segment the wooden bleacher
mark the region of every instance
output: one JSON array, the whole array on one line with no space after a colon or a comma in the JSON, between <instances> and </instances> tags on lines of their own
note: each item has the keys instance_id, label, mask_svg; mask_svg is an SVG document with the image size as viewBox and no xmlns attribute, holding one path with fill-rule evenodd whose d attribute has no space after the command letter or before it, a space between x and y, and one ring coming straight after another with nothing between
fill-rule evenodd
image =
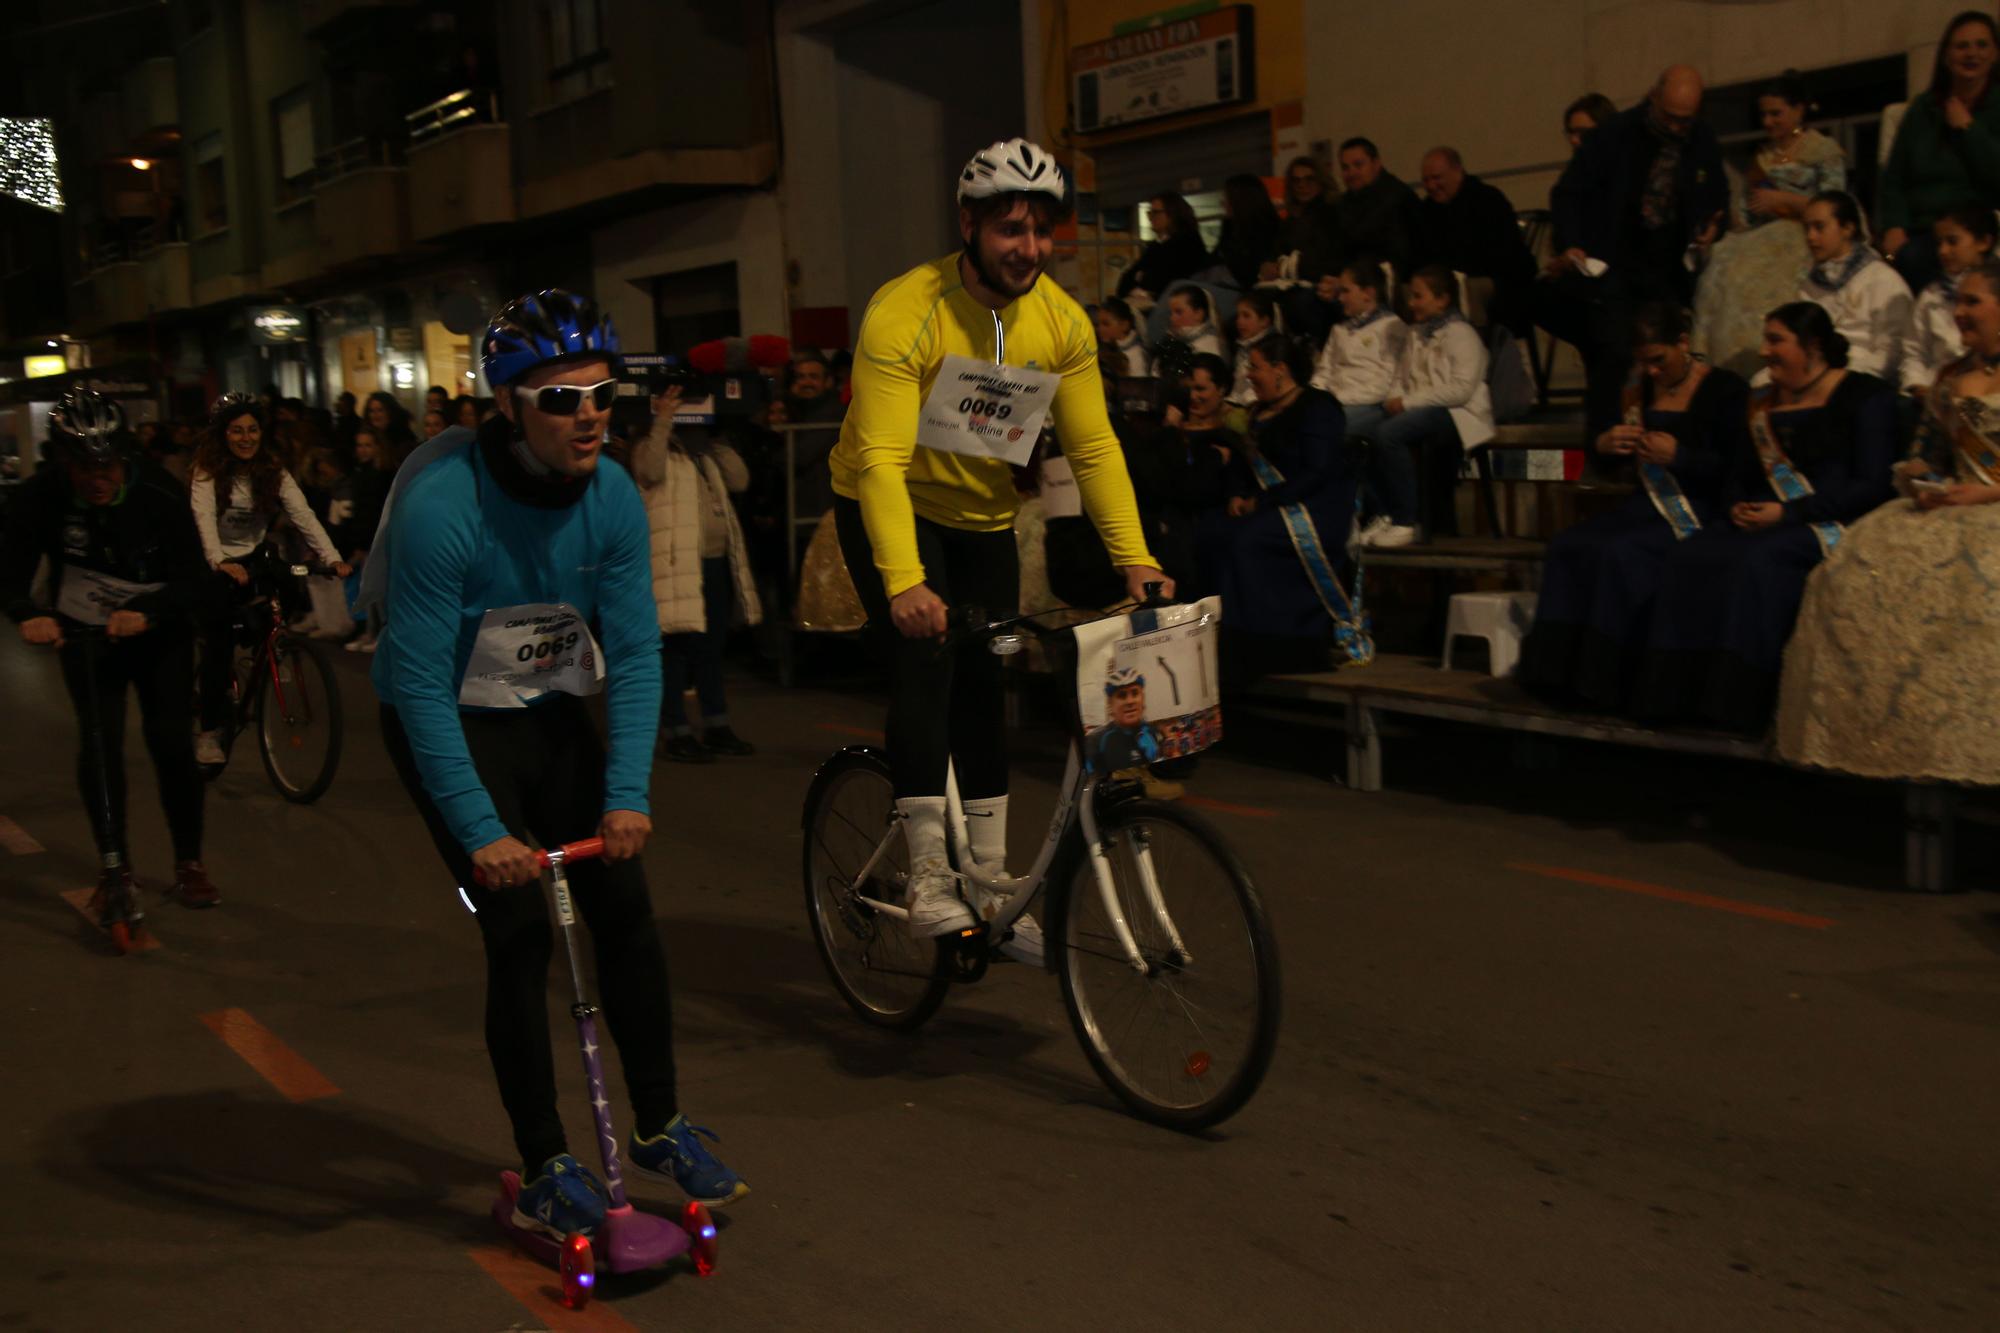
<instances>
[{"instance_id":1,"label":"wooden bleacher","mask_svg":"<svg viewBox=\"0 0 2000 1333\"><path fill-rule=\"evenodd\" d=\"M1534 699L1511 680L1471 671L1440 669L1435 658L1385 654L1366 667L1265 677L1251 692L1258 702L1336 704L1346 711L1347 787L1360 793L1383 790L1381 714L1406 714L1504 730L1643 748L1782 764L1770 740L1691 728L1650 728L1622 718L1559 711ZM1955 824L1961 817L1991 822L1989 812L1964 806L1958 788L1921 784L1904 784L1905 885L1912 890L1939 892L1952 890Z\"/></svg>"}]
</instances>

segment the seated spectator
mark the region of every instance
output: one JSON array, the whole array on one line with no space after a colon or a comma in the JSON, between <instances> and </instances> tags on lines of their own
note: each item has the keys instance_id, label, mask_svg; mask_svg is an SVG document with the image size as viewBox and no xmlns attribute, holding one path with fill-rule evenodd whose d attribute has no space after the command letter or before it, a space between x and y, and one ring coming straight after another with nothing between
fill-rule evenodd
<instances>
[{"instance_id":1,"label":"seated spectator","mask_svg":"<svg viewBox=\"0 0 2000 1333\"><path fill-rule=\"evenodd\" d=\"M1136 319L1130 305L1116 296L1106 298L1094 307L1093 321L1099 342L1112 344L1118 355L1109 365L1109 374L1114 377L1141 377L1153 374L1152 357L1138 328Z\"/></svg>"},{"instance_id":2,"label":"seated spectator","mask_svg":"<svg viewBox=\"0 0 2000 1333\"><path fill-rule=\"evenodd\" d=\"M1840 145L1804 124L1812 105L1801 77L1790 72L1764 86L1757 99L1765 138L1732 205L1730 230L1709 248L1696 291L1693 346L1714 363L1748 376L1760 365L1764 315L1771 309L1793 298L1813 260L1805 240L1803 213L1811 198L1822 191L1845 189L1847 164Z\"/></svg>"},{"instance_id":3,"label":"seated spectator","mask_svg":"<svg viewBox=\"0 0 2000 1333\"><path fill-rule=\"evenodd\" d=\"M1221 594L1228 609L1224 627L1241 646L1266 645L1274 656L1317 658L1331 639L1345 648L1366 639L1338 575L1345 562L1342 544L1353 514L1357 480L1342 444L1345 432L1341 406L1329 395L1308 385L1314 349L1306 340L1266 339L1253 346L1249 362L1258 397L1249 438L1229 473L1229 496L1224 514L1203 524L1202 558L1210 586Z\"/></svg>"},{"instance_id":4,"label":"seated spectator","mask_svg":"<svg viewBox=\"0 0 2000 1333\"><path fill-rule=\"evenodd\" d=\"M1483 341L1458 309L1456 278L1440 267L1418 269L1408 288L1412 328L1392 391L1381 407L1382 420L1372 428L1371 488L1379 497L1383 510L1361 534L1364 544L1381 548L1405 545L1422 537L1458 534L1455 497L1466 449L1494 438L1495 426L1486 378L1488 355Z\"/></svg>"},{"instance_id":5,"label":"seated spectator","mask_svg":"<svg viewBox=\"0 0 2000 1333\"><path fill-rule=\"evenodd\" d=\"M2000 97L1993 96L1996 56L2000 56L2000 27L1990 13L1968 9L1952 19L1938 45L1928 89L1909 101L1878 185L1883 253L1895 264L1910 290L1921 290L1937 275L1935 245L1927 233L1944 211L1965 200L2000 203Z\"/></svg>"},{"instance_id":6,"label":"seated spectator","mask_svg":"<svg viewBox=\"0 0 2000 1333\"><path fill-rule=\"evenodd\" d=\"M1616 507L1560 532L1548 548L1533 627L1524 644L1516 678L1526 689L1562 705L1614 712L1625 705L1656 593L1674 546L1717 520L1717 502L1725 461L1736 462L1747 449L1747 386L1741 377L1692 356L1687 312L1668 302L1642 306L1635 320L1635 379L1625 395L1624 419L1596 438L1598 453L1633 465L1641 489Z\"/></svg>"},{"instance_id":7,"label":"seated spectator","mask_svg":"<svg viewBox=\"0 0 2000 1333\"><path fill-rule=\"evenodd\" d=\"M1380 405L1391 396L1409 336L1409 328L1387 305L1385 278L1380 265L1365 257L1350 263L1339 274L1336 295L1344 317L1327 336L1312 379L1312 387L1329 392L1343 405L1347 437L1369 436L1383 418Z\"/></svg>"},{"instance_id":8,"label":"seated spectator","mask_svg":"<svg viewBox=\"0 0 2000 1333\"><path fill-rule=\"evenodd\" d=\"M1921 399L1940 372L1964 353L1956 315L1956 290L1960 277L1992 256L1996 240L1996 216L1992 209L1980 204L1960 204L1940 215L1932 228L1942 275L1933 281L1915 298L1910 325L1903 340L1899 380L1903 393Z\"/></svg>"},{"instance_id":9,"label":"seated spectator","mask_svg":"<svg viewBox=\"0 0 2000 1333\"><path fill-rule=\"evenodd\" d=\"M1486 308L1486 321L1524 336L1531 324L1529 295L1536 269L1511 202L1501 190L1466 172L1457 149L1439 146L1426 154L1421 162L1421 180L1425 198L1418 206L1419 232L1416 248L1417 263L1439 265L1490 285L1492 292Z\"/></svg>"},{"instance_id":10,"label":"seated spectator","mask_svg":"<svg viewBox=\"0 0 2000 1333\"><path fill-rule=\"evenodd\" d=\"M1808 577L1843 537L1843 527L1891 497L1890 469L1896 455L1896 396L1881 379L1848 369L1846 343L1821 305L1798 301L1773 310L1766 326L1765 358L1770 383L1749 396L1747 447L1725 463L1717 500L1717 520L1673 547L1646 628L1630 709L1649 722L1702 724L1745 733L1760 733L1770 721L1783 655Z\"/></svg>"},{"instance_id":11,"label":"seated spectator","mask_svg":"<svg viewBox=\"0 0 2000 1333\"><path fill-rule=\"evenodd\" d=\"M1208 353L1227 359L1227 346L1214 321L1212 301L1207 290L1196 284L1185 284L1173 289L1168 298L1168 333L1195 353Z\"/></svg>"},{"instance_id":12,"label":"seated spectator","mask_svg":"<svg viewBox=\"0 0 2000 1333\"><path fill-rule=\"evenodd\" d=\"M1163 561L1161 567L1175 582L1182 601L1207 593L1198 559L1198 530L1207 517L1220 510L1228 499L1228 471L1242 449L1242 435L1228 425L1224 415L1233 377L1229 366L1218 357L1206 353L1194 355L1189 372L1182 377L1179 400L1167 406L1162 429L1127 444L1126 458L1151 550Z\"/></svg>"},{"instance_id":13,"label":"seated spectator","mask_svg":"<svg viewBox=\"0 0 2000 1333\"><path fill-rule=\"evenodd\" d=\"M1284 336L1278 325L1279 317L1275 301L1269 293L1253 290L1240 295L1234 310L1235 358L1232 375L1236 383L1235 389L1227 393L1228 402L1247 407L1256 401L1255 389L1248 382L1248 357L1251 346L1267 338Z\"/></svg>"},{"instance_id":14,"label":"seated spectator","mask_svg":"<svg viewBox=\"0 0 2000 1333\"><path fill-rule=\"evenodd\" d=\"M1332 319L1330 293L1323 299L1319 287L1337 273L1342 247L1331 201L1334 188L1318 161L1309 155L1293 159L1286 172L1286 204L1281 223L1277 260L1260 268L1259 281L1276 284L1281 290L1280 305L1290 332L1322 339Z\"/></svg>"},{"instance_id":15,"label":"seated spectator","mask_svg":"<svg viewBox=\"0 0 2000 1333\"><path fill-rule=\"evenodd\" d=\"M1224 183L1224 219L1214 258L1228 269L1240 291L1253 289L1267 265L1273 265L1279 253L1281 222L1261 179L1248 173L1228 177Z\"/></svg>"},{"instance_id":16,"label":"seated spectator","mask_svg":"<svg viewBox=\"0 0 2000 1333\"><path fill-rule=\"evenodd\" d=\"M744 536L729 497L749 486L749 471L735 450L701 426L676 429L672 420L681 400L678 384L652 397L653 426L633 452L632 476L640 488L651 532L652 583L662 638L662 748L667 758L679 762L711 763L717 754L736 756L754 754L754 748L733 733L727 707L721 650L740 611L745 624L757 624L762 615ZM688 721L685 697L691 678L702 720L699 737Z\"/></svg>"},{"instance_id":17,"label":"seated spectator","mask_svg":"<svg viewBox=\"0 0 2000 1333\"><path fill-rule=\"evenodd\" d=\"M1344 192L1332 203L1336 228L1342 244L1341 262L1359 253L1369 253L1390 263L1399 281L1407 279L1414 265L1413 242L1420 230L1416 196L1407 184L1385 169L1375 144L1358 136L1342 143L1338 157Z\"/></svg>"},{"instance_id":18,"label":"seated spectator","mask_svg":"<svg viewBox=\"0 0 2000 1333\"><path fill-rule=\"evenodd\" d=\"M2000 729L1992 724L1992 701L2000 695L2000 623L1991 574L1991 555L2000 549L2000 338L2000 263L1985 257L1957 280L1954 305L1967 354L1941 371L1925 398L1925 421L1912 457L1895 468L1899 498L1855 521L1841 540L1841 559L1826 563L1808 582L1796 630L1785 653L1776 732L1780 753L1791 762L1904 781L2000 785Z\"/></svg>"},{"instance_id":19,"label":"seated spectator","mask_svg":"<svg viewBox=\"0 0 2000 1333\"><path fill-rule=\"evenodd\" d=\"M819 351L808 349L793 354L783 395L771 405L770 425L825 423L828 429L792 431L792 454L795 483L794 518L815 519L833 507L828 457L838 438L838 427L845 415L846 406L834 391L832 368L827 358Z\"/></svg>"},{"instance_id":20,"label":"seated spectator","mask_svg":"<svg viewBox=\"0 0 2000 1333\"><path fill-rule=\"evenodd\" d=\"M1913 305L1910 293L1901 276L1868 245L1854 197L1838 190L1815 195L1805 210L1806 241L1814 261L1796 297L1824 307L1847 346L1847 365L1858 373L1893 379L1901 362L1901 341L1910 324Z\"/></svg>"},{"instance_id":21,"label":"seated spectator","mask_svg":"<svg viewBox=\"0 0 2000 1333\"><path fill-rule=\"evenodd\" d=\"M1202 240L1195 214L1185 198L1176 192L1154 196L1148 203L1148 221L1155 238L1145 246L1139 257L1120 277L1115 294L1123 299L1138 291L1146 294L1148 305L1172 284L1192 277L1210 266L1212 260Z\"/></svg>"}]
</instances>

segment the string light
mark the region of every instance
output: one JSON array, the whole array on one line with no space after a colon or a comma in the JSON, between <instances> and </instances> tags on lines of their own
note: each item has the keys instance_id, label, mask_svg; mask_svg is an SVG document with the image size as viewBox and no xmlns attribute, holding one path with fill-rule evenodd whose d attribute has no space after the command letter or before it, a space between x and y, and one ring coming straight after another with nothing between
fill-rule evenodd
<instances>
[{"instance_id":1,"label":"string light","mask_svg":"<svg viewBox=\"0 0 2000 1333\"><path fill-rule=\"evenodd\" d=\"M51 121L45 118L22 118L0 117L0 192L59 213L64 206Z\"/></svg>"}]
</instances>

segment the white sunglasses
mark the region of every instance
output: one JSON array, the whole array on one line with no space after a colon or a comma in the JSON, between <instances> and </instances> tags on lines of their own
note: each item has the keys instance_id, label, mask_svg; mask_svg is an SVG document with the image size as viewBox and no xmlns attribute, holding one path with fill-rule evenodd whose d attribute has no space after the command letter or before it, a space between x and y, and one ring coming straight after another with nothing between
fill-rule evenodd
<instances>
[{"instance_id":1,"label":"white sunglasses","mask_svg":"<svg viewBox=\"0 0 2000 1333\"><path fill-rule=\"evenodd\" d=\"M618 381L614 378L609 378L586 386L564 385L546 385L533 390L515 389L516 401L523 401L545 414L557 416L573 416L580 412L586 394L598 410L608 410L617 396Z\"/></svg>"}]
</instances>

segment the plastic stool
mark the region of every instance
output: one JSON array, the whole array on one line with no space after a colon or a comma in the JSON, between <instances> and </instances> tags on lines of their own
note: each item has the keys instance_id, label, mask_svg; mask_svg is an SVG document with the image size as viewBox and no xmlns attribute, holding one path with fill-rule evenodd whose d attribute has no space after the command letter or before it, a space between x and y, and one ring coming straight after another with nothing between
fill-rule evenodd
<instances>
[{"instance_id":1,"label":"plastic stool","mask_svg":"<svg viewBox=\"0 0 2000 1333\"><path fill-rule=\"evenodd\" d=\"M1521 643L1533 621L1537 599L1537 593L1519 590L1453 594L1449 601L1441 670L1450 670L1454 639L1463 636L1484 638L1488 644L1490 675L1497 677L1511 676L1517 664Z\"/></svg>"}]
</instances>

